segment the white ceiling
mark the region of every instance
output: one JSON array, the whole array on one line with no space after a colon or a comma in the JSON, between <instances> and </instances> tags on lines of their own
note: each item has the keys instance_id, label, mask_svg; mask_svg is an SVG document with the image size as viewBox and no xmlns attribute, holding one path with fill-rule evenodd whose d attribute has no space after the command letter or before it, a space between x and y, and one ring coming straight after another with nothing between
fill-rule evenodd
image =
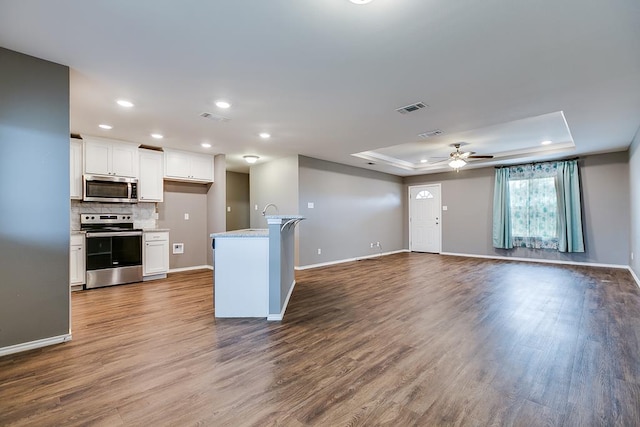
<instances>
[{"instance_id":1,"label":"white ceiling","mask_svg":"<svg viewBox=\"0 0 640 427\"><path fill-rule=\"evenodd\" d=\"M216 1L126 0L0 0L0 46L71 66L71 132L202 152L225 153L230 170L243 170L242 155L257 154L264 161L283 156L297 154L403 175L438 171L438 167L401 168L382 162L371 165L353 153L372 152L406 160L407 148L436 143L423 156L448 155L451 141L467 142L466 150L495 155L500 162L625 150L640 125L640 3L636 0L548 0L526 1L492 0L376 0L365 6L342 0L220 0ZM539 143L539 117L555 117L563 113L571 140L549 146L549 153L509 148L508 128L520 123L519 141L531 149ZM395 109L422 100L428 107L409 114L399 114ZM446 132L432 141L419 139L418 134L437 128ZM230 121L218 122L198 117L204 111L224 115ZM127 111L114 104L117 98L128 98L137 106ZM233 106L224 112L213 105L216 99L227 99ZM152 131L166 135L160 143L148 136ZM97 128L100 122L114 125L109 132ZM258 137L263 130L274 136L265 142ZM206 140L214 146L209 151L199 146Z\"/></svg>"}]
</instances>

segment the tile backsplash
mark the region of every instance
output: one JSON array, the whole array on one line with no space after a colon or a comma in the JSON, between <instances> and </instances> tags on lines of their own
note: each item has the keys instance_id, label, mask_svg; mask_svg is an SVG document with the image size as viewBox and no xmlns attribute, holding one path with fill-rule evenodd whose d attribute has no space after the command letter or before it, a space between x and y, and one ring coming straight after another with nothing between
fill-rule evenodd
<instances>
[{"instance_id":1,"label":"tile backsplash","mask_svg":"<svg viewBox=\"0 0 640 427\"><path fill-rule=\"evenodd\" d=\"M145 229L156 228L157 224L155 219L156 207L156 203L144 203L126 204L91 202L85 202L77 200L71 200L71 231L80 230L80 213L127 213L132 212L134 219L134 228Z\"/></svg>"}]
</instances>

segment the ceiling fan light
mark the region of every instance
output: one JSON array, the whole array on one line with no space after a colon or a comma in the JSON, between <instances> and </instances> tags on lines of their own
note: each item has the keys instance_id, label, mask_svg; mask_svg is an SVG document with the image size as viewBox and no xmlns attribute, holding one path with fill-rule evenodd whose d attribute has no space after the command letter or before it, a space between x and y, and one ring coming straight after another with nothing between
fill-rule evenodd
<instances>
[{"instance_id":1,"label":"ceiling fan light","mask_svg":"<svg viewBox=\"0 0 640 427\"><path fill-rule=\"evenodd\" d=\"M455 159L448 163L451 168L458 169L465 166L468 163L462 159Z\"/></svg>"}]
</instances>

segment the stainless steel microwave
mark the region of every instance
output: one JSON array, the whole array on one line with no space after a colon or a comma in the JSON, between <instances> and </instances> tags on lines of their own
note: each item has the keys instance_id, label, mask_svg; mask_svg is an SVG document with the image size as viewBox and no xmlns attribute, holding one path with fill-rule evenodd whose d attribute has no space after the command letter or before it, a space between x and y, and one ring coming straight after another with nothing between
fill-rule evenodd
<instances>
[{"instance_id":1,"label":"stainless steel microwave","mask_svg":"<svg viewBox=\"0 0 640 427\"><path fill-rule=\"evenodd\" d=\"M83 201L122 203L138 203L137 194L138 178L108 176L94 175L83 175Z\"/></svg>"}]
</instances>

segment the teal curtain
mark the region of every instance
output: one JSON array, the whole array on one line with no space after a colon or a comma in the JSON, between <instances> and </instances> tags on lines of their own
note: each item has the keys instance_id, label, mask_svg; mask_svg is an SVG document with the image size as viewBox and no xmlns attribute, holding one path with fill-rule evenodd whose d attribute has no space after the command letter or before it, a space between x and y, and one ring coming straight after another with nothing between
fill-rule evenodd
<instances>
[{"instance_id":1,"label":"teal curtain","mask_svg":"<svg viewBox=\"0 0 640 427\"><path fill-rule=\"evenodd\" d=\"M513 247L511 229L511 221L509 187L510 172L508 168L496 168L495 178L493 208L493 246L496 248L510 249Z\"/></svg>"},{"instance_id":2,"label":"teal curtain","mask_svg":"<svg viewBox=\"0 0 640 427\"><path fill-rule=\"evenodd\" d=\"M570 161L558 162L557 167L557 173L555 181L558 204L558 219L557 223L559 243L558 244L558 250L562 252L585 252L582 224L581 211L581 200L579 180L577 160Z\"/></svg>"}]
</instances>

